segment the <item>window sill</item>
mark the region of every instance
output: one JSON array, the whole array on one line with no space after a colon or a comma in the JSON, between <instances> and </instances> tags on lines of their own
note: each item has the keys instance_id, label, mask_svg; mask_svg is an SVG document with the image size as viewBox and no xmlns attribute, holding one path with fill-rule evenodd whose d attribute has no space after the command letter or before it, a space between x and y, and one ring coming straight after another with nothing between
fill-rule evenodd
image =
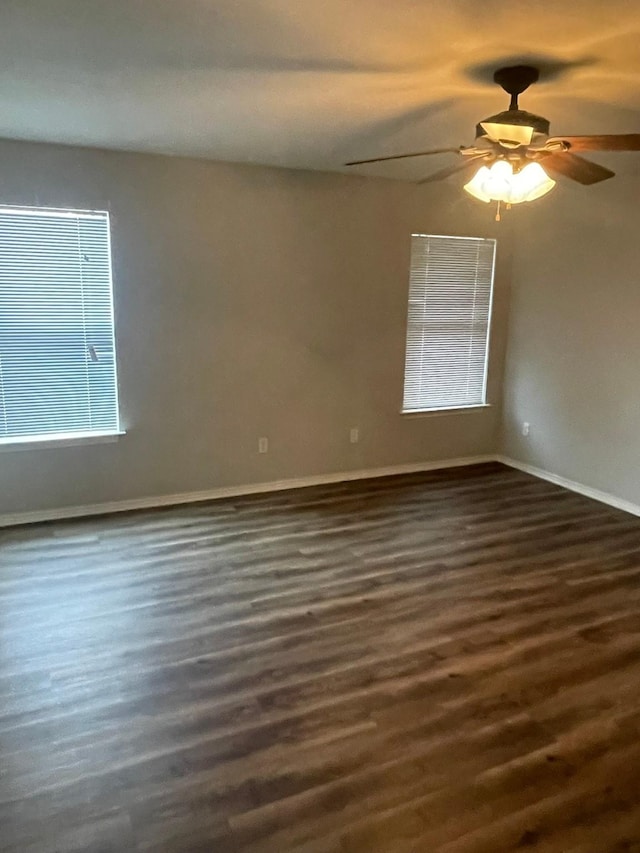
<instances>
[{"instance_id":1,"label":"window sill","mask_svg":"<svg viewBox=\"0 0 640 853\"><path fill-rule=\"evenodd\" d=\"M463 414L476 412L491 408L492 404L488 403L477 404L466 406L442 407L419 410L401 410L400 414L406 417L418 417L437 416Z\"/></svg>"},{"instance_id":2,"label":"window sill","mask_svg":"<svg viewBox=\"0 0 640 853\"><path fill-rule=\"evenodd\" d=\"M93 433L61 434L49 437L33 437L0 439L0 452L60 448L98 444L113 443L126 434L125 431L103 433Z\"/></svg>"}]
</instances>

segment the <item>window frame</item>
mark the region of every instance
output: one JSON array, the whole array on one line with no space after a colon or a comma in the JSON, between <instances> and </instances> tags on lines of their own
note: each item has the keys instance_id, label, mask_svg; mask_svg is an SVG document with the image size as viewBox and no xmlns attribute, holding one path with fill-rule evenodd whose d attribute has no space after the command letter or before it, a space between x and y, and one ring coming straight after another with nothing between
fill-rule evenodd
<instances>
[{"instance_id":1,"label":"window frame","mask_svg":"<svg viewBox=\"0 0 640 853\"><path fill-rule=\"evenodd\" d=\"M111 211L107 209L71 207L64 207L49 205L25 205L6 203L0 203L0 212L5 210L27 215L31 212L69 217L80 216L104 218L106 225L106 268L108 276L109 313L113 343L113 392L115 404L116 425L113 429L99 430L78 430L5 436L0 436L0 453L26 450L67 447L94 444L116 443L127 432L123 427L119 388L118 351L116 327L111 227L112 223Z\"/></svg>"},{"instance_id":2,"label":"window frame","mask_svg":"<svg viewBox=\"0 0 640 853\"><path fill-rule=\"evenodd\" d=\"M493 319L493 310L495 294L496 261L497 257L497 238L484 236L431 234L416 231L411 233L410 240L409 269L409 284L407 292L407 310L405 327L402 395L400 407L400 414L404 417L429 417L456 414L468 414L478 412L490 408L492 404L488 399L488 388L490 361L490 349ZM476 403L433 406L416 409L405 409L405 388L407 375L409 320L409 306L411 295L411 277L412 241L417 237L432 239L461 240L480 240L493 243L493 254L491 268L491 278L487 319L487 331L485 344L484 367L482 390L482 400Z\"/></svg>"}]
</instances>

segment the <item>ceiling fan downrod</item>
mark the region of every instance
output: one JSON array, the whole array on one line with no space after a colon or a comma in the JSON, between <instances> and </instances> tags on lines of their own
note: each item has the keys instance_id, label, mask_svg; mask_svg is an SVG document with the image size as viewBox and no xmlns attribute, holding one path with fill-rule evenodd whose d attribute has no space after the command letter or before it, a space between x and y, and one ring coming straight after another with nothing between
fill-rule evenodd
<instances>
[{"instance_id":1,"label":"ceiling fan downrod","mask_svg":"<svg viewBox=\"0 0 640 853\"><path fill-rule=\"evenodd\" d=\"M498 69L493 76L494 81L499 85L511 96L511 100L509 110L519 110L518 96L539 79L539 70L533 66L523 65L518 65Z\"/></svg>"}]
</instances>

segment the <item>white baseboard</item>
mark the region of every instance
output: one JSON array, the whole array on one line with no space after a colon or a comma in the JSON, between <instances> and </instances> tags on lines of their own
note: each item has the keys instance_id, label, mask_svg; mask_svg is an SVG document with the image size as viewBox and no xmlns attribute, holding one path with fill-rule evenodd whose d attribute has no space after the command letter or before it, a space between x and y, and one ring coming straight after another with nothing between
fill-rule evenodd
<instances>
[{"instance_id":1,"label":"white baseboard","mask_svg":"<svg viewBox=\"0 0 640 853\"><path fill-rule=\"evenodd\" d=\"M155 496L101 503L12 513L0 515L0 527L3 527L113 513L214 500L222 498L264 493L371 478L430 471L489 462L496 460L492 454L471 457L450 459L428 462L403 464L379 468L358 470L237 486L221 487L202 491Z\"/></svg>"},{"instance_id":2,"label":"white baseboard","mask_svg":"<svg viewBox=\"0 0 640 853\"><path fill-rule=\"evenodd\" d=\"M496 461L585 496L640 517L640 505L636 504L537 467L503 455L488 454L475 456L418 463L410 463L371 469L365 469L235 486L222 487L201 491L154 496L100 503L12 513L0 515L0 528L33 523L68 519L215 500L223 498L280 491L342 482L459 467Z\"/></svg>"},{"instance_id":3,"label":"white baseboard","mask_svg":"<svg viewBox=\"0 0 640 853\"><path fill-rule=\"evenodd\" d=\"M632 514L640 517L640 505L638 505L605 492L585 485L523 462L505 456L497 455L494 460L560 486L572 491Z\"/></svg>"}]
</instances>

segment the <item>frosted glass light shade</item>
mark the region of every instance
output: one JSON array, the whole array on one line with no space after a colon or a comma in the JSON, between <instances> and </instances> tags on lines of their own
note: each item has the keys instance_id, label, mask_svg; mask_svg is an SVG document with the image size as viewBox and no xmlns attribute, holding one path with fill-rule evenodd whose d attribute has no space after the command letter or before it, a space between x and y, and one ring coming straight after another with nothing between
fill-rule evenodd
<instances>
[{"instance_id":1,"label":"frosted glass light shade","mask_svg":"<svg viewBox=\"0 0 640 853\"><path fill-rule=\"evenodd\" d=\"M485 166L481 166L472 179L468 183L464 185L464 190L477 199L487 203L491 201L491 196L486 193L485 188L491 176L490 170Z\"/></svg>"},{"instance_id":2,"label":"frosted glass light shade","mask_svg":"<svg viewBox=\"0 0 640 853\"><path fill-rule=\"evenodd\" d=\"M534 162L530 163L514 176L517 191L523 194L523 201L531 201L540 197L551 191L556 184L554 180L549 177L539 163Z\"/></svg>"},{"instance_id":3,"label":"frosted glass light shade","mask_svg":"<svg viewBox=\"0 0 640 853\"><path fill-rule=\"evenodd\" d=\"M535 162L531 162L514 174L511 163L505 160L497 160L491 167L481 166L477 173L464 187L467 192L482 202L501 201L510 204L515 204L536 199L549 192L557 183L549 177L541 166Z\"/></svg>"}]
</instances>

